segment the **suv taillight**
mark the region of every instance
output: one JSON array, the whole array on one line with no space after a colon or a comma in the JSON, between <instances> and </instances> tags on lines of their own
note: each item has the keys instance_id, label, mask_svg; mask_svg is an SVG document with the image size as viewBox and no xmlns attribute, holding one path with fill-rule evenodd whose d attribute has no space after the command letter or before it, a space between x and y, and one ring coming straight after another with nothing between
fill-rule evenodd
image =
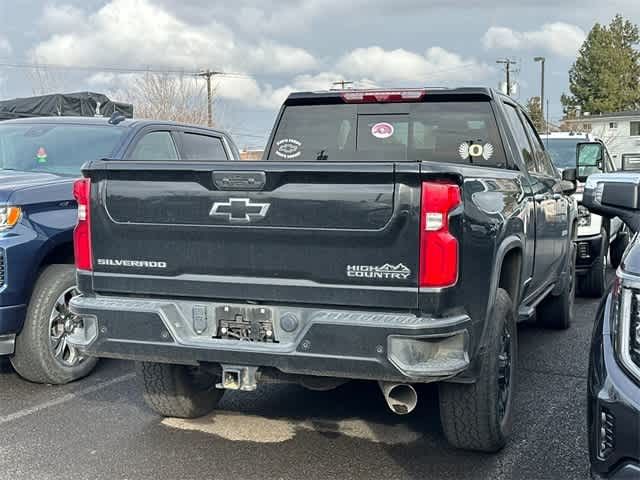
<instances>
[{"instance_id":1,"label":"suv taillight","mask_svg":"<svg viewBox=\"0 0 640 480\"><path fill-rule=\"evenodd\" d=\"M458 240L449 232L449 213L461 203L460 187L456 184L439 182L423 182L421 204L420 259L419 287L438 288L453 286L456 282L458 277Z\"/></svg>"},{"instance_id":2,"label":"suv taillight","mask_svg":"<svg viewBox=\"0 0 640 480\"><path fill-rule=\"evenodd\" d=\"M87 178L75 181L73 188L73 194L77 202L77 223L74 232L74 251L76 268L82 270L93 270L92 259L91 233L90 226L90 199L91 181Z\"/></svg>"}]
</instances>

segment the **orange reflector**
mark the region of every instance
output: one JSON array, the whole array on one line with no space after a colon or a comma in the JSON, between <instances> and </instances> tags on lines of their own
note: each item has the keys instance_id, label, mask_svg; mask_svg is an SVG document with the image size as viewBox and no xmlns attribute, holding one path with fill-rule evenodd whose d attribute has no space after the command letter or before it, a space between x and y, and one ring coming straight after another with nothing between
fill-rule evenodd
<instances>
[{"instance_id":1,"label":"orange reflector","mask_svg":"<svg viewBox=\"0 0 640 480\"><path fill-rule=\"evenodd\" d=\"M19 221L21 214L21 209L18 207L7 207L7 211L6 222L3 226L7 227L11 227L15 225Z\"/></svg>"}]
</instances>

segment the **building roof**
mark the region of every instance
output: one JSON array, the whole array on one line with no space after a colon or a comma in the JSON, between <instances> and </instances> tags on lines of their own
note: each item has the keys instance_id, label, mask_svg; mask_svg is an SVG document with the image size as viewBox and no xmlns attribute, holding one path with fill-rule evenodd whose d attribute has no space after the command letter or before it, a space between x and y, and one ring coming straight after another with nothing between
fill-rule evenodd
<instances>
[{"instance_id":1,"label":"building roof","mask_svg":"<svg viewBox=\"0 0 640 480\"><path fill-rule=\"evenodd\" d=\"M640 117L640 110L635 110L631 111L613 112L608 112L597 114L582 115L579 117L564 120L567 122L580 122L582 123L587 122L590 120L601 120L612 119L627 118Z\"/></svg>"},{"instance_id":2,"label":"building roof","mask_svg":"<svg viewBox=\"0 0 640 480\"><path fill-rule=\"evenodd\" d=\"M584 140L589 141L597 139L598 138L590 133L576 132L552 132L548 134L540 134L541 139L580 139Z\"/></svg>"}]
</instances>

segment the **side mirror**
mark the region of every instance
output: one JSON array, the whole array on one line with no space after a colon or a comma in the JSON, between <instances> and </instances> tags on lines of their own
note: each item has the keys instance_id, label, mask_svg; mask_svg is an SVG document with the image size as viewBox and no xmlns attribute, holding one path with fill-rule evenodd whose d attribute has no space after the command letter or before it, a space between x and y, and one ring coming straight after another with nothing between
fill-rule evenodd
<instances>
[{"instance_id":1,"label":"side mirror","mask_svg":"<svg viewBox=\"0 0 640 480\"><path fill-rule=\"evenodd\" d=\"M593 174L587 178L584 190L582 203L589 211L608 218L619 217L634 233L640 231L640 173L622 172L603 174Z\"/></svg>"},{"instance_id":2,"label":"side mirror","mask_svg":"<svg viewBox=\"0 0 640 480\"><path fill-rule=\"evenodd\" d=\"M577 169L575 168L567 168L562 171L562 180L565 181L572 182L576 182L577 178Z\"/></svg>"},{"instance_id":3,"label":"side mirror","mask_svg":"<svg viewBox=\"0 0 640 480\"><path fill-rule=\"evenodd\" d=\"M622 171L640 171L640 154L636 155L632 154L626 154L622 156Z\"/></svg>"},{"instance_id":4,"label":"side mirror","mask_svg":"<svg viewBox=\"0 0 640 480\"><path fill-rule=\"evenodd\" d=\"M604 147L602 143L598 142L583 142L577 144L576 154L577 180L584 182L589 175L601 172L603 171Z\"/></svg>"},{"instance_id":5,"label":"side mirror","mask_svg":"<svg viewBox=\"0 0 640 480\"><path fill-rule=\"evenodd\" d=\"M576 192L577 186L576 182L577 178L577 170L574 168L570 168L562 170L562 181L560 185L562 192L568 195L571 195Z\"/></svg>"}]
</instances>

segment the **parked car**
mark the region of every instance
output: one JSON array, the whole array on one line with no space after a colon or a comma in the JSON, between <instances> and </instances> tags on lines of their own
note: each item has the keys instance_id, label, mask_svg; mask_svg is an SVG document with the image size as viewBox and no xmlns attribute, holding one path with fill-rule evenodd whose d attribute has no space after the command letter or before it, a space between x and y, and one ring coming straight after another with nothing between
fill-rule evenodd
<instances>
[{"instance_id":1,"label":"parked car","mask_svg":"<svg viewBox=\"0 0 640 480\"><path fill-rule=\"evenodd\" d=\"M312 389L330 389L350 379L377 380L393 413L409 414L418 402L414 383L440 382L440 410L444 433L451 444L468 450L495 451L504 446L511 429L517 350L517 320L534 316L551 328L569 328L573 312L577 212L571 196L575 190L575 170L564 170L564 181L553 166L528 116L513 100L487 88L299 93L290 95L279 114L263 162L176 164L147 161L143 175L137 162L94 161L86 164L75 188L81 211L76 237L79 295L70 301L71 310L84 321L70 339L86 355L136 360L147 404L162 416L199 417L214 409L226 389L253 390L263 381L294 381Z\"/></svg>"},{"instance_id":2,"label":"parked car","mask_svg":"<svg viewBox=\"0 0 640 480\"><path fill-rule=\"evenodd\" d=\"M9 355L16 371L24 378L36 382L56 384L69 382L87 375L96 364L96 359L88 358L66 340L79 320L68 311L69 300L77 294L72 233L77 216L72 187L74 180L80 176L80 167L84 162L107 157L116 160L150 160L199 161L204 155L222 160L238 158L238 152L230 138L222 132L166 122L124 120L123 116L116 115L112 118L54 117L13 120L0 123L0 309L0 355Z\"/></svg>"},{"instance_id":3,"label":"parked car","mask_svg":"<svg viewBox=\"0 0 640 480\"><path fill-rule=\"evenodd\" d=\"M619 218L605 219L589 211L582 203L582 183L588 173L598 172L614 172L618 170L610 155L606 146L600 139L588 133L556 132L541 137L556 167L561 170L567 168L575 168L576 164L577 146L581 143L595 142L602 145L602 157L599 165L589 167L589 171L579 173L579 180L582 179L574 196L578 202L578 220L577 263L576 268L579 279L578 288L578 293L588 296L600 298L605 292L607 284L606 280L607 260L609 256L612 268L618 268L623 253L629 241L628 232Z\"/></svg>"},{"instance_id":4,"label":"parked car","mask_svg":"<svg viewBox=\"0 0 640 480\"><path fill-rule=\"evenodd\" d=\"M640 229L640 173L617 173L608 175L598 174L590 176L585 186L584 203L591 210L607 217L620 216L635 235L624 255L621 266L616 273L616 279L608 294L601 303L596 318L591 344L588 383L588 435L591 464L594 478L623 479L640 479L640 237L636 234Z\"/></svg>"}]
</instances>

